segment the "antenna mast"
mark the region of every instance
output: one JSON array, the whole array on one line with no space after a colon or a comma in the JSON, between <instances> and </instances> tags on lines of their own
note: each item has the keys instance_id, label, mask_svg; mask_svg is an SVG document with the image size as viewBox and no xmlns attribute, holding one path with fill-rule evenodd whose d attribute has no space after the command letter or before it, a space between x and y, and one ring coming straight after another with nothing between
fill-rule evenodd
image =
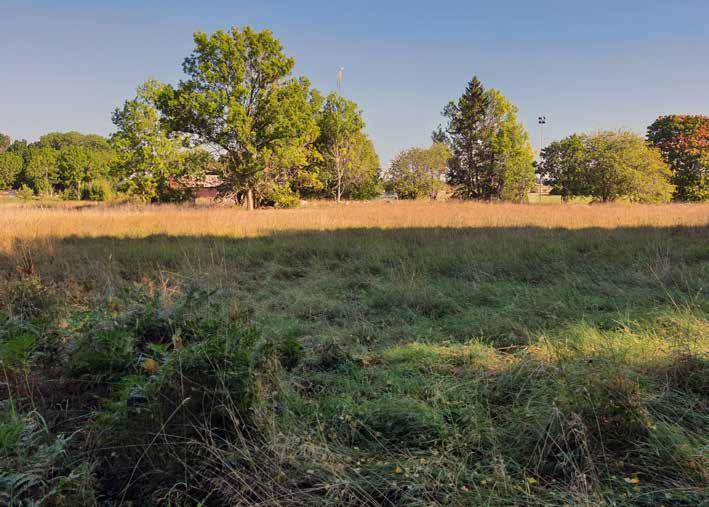
<instances>
[{"instance_id":1,"label":"antenna mast","mask_svg":"<svg viewBox=\"0 0 709 507\"><path fill-rule=\"evenodd\" d=\"M338 94L340 94L341 95L344 76L344 67L340 67L338 70L336 75L337 85Z\"/></svg>"}]
</instances>

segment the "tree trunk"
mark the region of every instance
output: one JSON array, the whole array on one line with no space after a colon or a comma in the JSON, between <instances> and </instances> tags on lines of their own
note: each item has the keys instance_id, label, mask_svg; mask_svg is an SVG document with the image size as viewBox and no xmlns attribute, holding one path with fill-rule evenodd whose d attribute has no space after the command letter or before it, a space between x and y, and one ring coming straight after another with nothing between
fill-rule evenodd
<instances>
[{"instance_id":1,"label":"tree trunk","mask_svg":"<svg viewBox=\"0 0 709 507\"><path fill-rule=\"evenodd\" d=\"M249 187L247 191L246 202L247 200L247 210L250 211L254 210L254 195L253 188Z\"/></svg>"},{"instance_id":2,"label":"tree trunk","mask_svg":"<svg viewBox=\"0 0 709 507\"><path fill-rule=\"evenodd\" d=\"M336 199L338 203L341 201L341 184L342 178L341 161L339 155L336 158L337 183Z\"/></svg>"}]
</instances>

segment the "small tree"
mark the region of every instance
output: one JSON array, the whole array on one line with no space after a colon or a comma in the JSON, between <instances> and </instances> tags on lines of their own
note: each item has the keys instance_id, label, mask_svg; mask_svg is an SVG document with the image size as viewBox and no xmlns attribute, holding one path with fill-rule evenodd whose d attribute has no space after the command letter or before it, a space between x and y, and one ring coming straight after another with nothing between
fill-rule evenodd
<instances>
[{"instance_id":1,"label":"small tree","mask_svg":"<svg viewBox=\"0 0 709 507\"><path fill-rule=\"evenodd\" d=\"M308 146L317 135L317 128L309 100L309 83L305 79L298 80L289 78L295 61L284 55L279 41L268 31L257 32L248 27L242 31L234 27L227 31L220 30L210 35L200 32L194 34L195 49L184 62L183 69L188 78L176 87L167 87L161 96L160 107L171 129L188 135L194 143L212 147L221 157L224 183L221 189L223 194L235 194L241 190L246 190L247 209L254 209L254 191L266 171L277 167L286 160L291 163L305 162Z\"/></svg>"},{"instance_id":2,"label":"small tree","mask_svg":"<svg viewBox=\"0 0 709 507\"><path fill-rule=\"evenodd\" d=\"M330 94L325 101L319 120L320 135L317 142L318 149L324 158L326 172L330 175L327 179L337 201L339 202L347 185L348 176L358 168L354 159L357 136L362 130L365 125L356 103L348 100L336 94Z\"/></svg>"},{"instance_id":3,"label":"small tree","mask_svg":"<svg viewBox=\"0 0 709 507\"><path fill-rule=\"evenodd\" d=\"M665 162L669 164L673 172L672 181L675 186L674 199L681 201L701 201L709 199L709 116L671 115L661 117L648 127L647 140L653 146L659 149Z\"/></svg>"},{"instance_id":4,"label":"small tree","mask_svg":"<svg viewBox=\"0 0 709 507\"><path fill-rule=\"evenodd\" d=\"M444 184L443 178L447 169L447 164L451 154L449 147L442 143L434 143L429 149L413 148L400 152L393 160L386 176L388 186L402 199L419 199L427 197L435 201Z\"/></svg>"},{"instance_id":5,"label":"small tree","mask_svg":"<svg viewBox=\"0 0 709 507\"><path fill-rule=\"evenodd\" d=\"M379 175L380 171L380 161L372 141L365 133L359 132L354 135L347 157L348 161L342 183L342 196L353 199L370 199L380 194L383 190Z\"/></svg>"}]
</instances>

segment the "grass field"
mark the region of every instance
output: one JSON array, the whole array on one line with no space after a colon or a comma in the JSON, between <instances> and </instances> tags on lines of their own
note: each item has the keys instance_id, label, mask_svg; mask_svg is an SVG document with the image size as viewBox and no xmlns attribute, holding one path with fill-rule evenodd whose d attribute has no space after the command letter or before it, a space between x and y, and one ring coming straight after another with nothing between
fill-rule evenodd
<instances>
[{"instance_id":1,"label":"grass field","mask_svg":"<svg viewBox=\"0 0 709 507\"><path fill-rule=\"evenodd\" d=\"M0 504L42 499L49 505L129 504L214 505L698 505L707 501L709 416L709 205L513 205L509 204L376 202L341 205L311 203L302 209L245 211L217 208L3 204L0 215Z\"/></svg>"}]
</instances>

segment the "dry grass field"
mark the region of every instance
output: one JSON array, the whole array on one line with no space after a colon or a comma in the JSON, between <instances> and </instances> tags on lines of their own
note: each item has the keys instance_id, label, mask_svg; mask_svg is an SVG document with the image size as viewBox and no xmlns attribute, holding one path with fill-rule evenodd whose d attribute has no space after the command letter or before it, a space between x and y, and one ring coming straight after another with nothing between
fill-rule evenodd
<instances>
[{"instance_id":1,"label":"dry grass field","mask_svg":"<svg viewBox=\"0 0 709 507\"><path fill-rule=\"evenodd\" d=\"M8 204L0 207L0 240L6 246L19 238L61 238L70 236L91 237L103 236L120 237L143 237L151 235L253 237L284 231L320 231L362 228L399 229L406 228L482 228L527 227L575 229L588 228L699 226L709 224L709 205L674 204L670 205L630 205L626 204L592 205L585 204L536 206L499 203L431 202L354 202L341 205L314 202L303 208L287 210L263 209L251 213L240 209L214 207L150 206L146 207L125 205L116 206L70 203L44 207L33 204Z\"/></svg>"},{"instance_id":2,"label":"dry grass field","mask_svg":"<svg viewBox=\"0 0 709 507\"><path fill-rule=\"evenodd\" d=\"M709 426L709 205L531 205L383 201L345 204L311 203L298 209L245 211L215 207L0 204L0 504L43 500L47 505L399 505L693 505L706 503Z\"/></svg>"}]
</instances>

